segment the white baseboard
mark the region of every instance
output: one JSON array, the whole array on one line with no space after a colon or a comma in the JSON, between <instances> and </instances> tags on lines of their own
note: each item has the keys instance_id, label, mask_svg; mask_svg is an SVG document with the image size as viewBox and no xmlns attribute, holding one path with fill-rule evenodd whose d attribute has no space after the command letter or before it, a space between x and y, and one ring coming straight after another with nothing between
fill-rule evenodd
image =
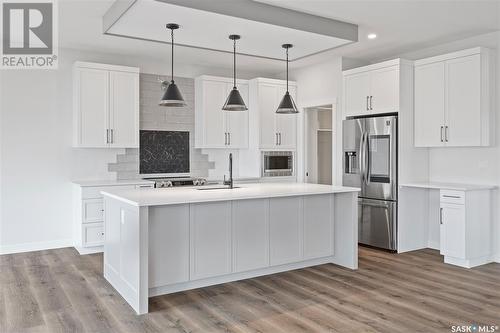
<instances>
[{"instance_id":1,"label":"white baseboard","mask_svg":"<svg viewBox=\"0 0 500 333\"><path fill-rule=\"evenodd\" d=\"M440 250L440 246L439 241L429 241L428 244L428 248L435 250Z\"/></svg>"},{"instance_id":2,"label":"white baseboard","mask_svg":"<svg viewBox=\"0 0 500 333\"><path fill-rule=\"evenodd\" d=\"M28 252L44 250L61 248L68 247L73 247L73 239L67 239L63 240L59 240L44 242L37 242L27 243L8 245L4 245L0 246L0 255L9 254Z\"/></svg>"},{"instance_id":3,"label":"white baseboard","mask_svg":"<svg viewBox=\"0 0 500 333\"><path fill-rule=\"evenodd\" d=\"M497 263L500 263L500 254L496 254L498 255L494 255L492 258L492 262L493 261Z\"/></svg>"}]
</instances>

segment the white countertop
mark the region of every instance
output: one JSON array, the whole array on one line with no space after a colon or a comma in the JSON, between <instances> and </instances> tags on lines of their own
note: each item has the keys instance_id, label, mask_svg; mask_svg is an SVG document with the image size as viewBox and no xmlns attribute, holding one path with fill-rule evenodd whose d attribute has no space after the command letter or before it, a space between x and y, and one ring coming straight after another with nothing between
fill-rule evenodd
<instances>
[{"instance_id":1,"label":"white countertop","mask_svg":"<svg viewBox=\"0 0 500 333\"><path fill-rule=\"evenodd\" d=\"M133 185L154 184L154 182L152 181L141 179L132 179L130 180L88 180L76 181L72 181L72 183L76 184L82 187L90 187L111 186L118 186Z\"/></svg>"},{"instance_id":2,"label":"white countertop","mask_svg":"<svg viewBox=\"0 0 500 333\"><path fill-rule=\"evenodd\" d=\"M103 191L103 195L122 201L134 206L154 206L206 202L264 198L324 194L358 192L360 188L300 183L254 183L252 184L235 184L238 188L231 189L199 190L201 188L206 188L221 187L221 185L211 186L197 187L163 188L153 189L111 190Z\"/></svg>"},{"instance_id":3,"label":"white countertop","mask_svg":"<svg viewBox=\"0 0 500 333\"><path fill-rule=\"evenodd\" d=\"M487 190L491 190L496 188L498 186L492 185L470 184L449 183L435 182L415 182L413 183L404 183L399 185L402 187L414 187L418 188L437 189L442 189L462 191Z\"/></svg>"}]
</instances>

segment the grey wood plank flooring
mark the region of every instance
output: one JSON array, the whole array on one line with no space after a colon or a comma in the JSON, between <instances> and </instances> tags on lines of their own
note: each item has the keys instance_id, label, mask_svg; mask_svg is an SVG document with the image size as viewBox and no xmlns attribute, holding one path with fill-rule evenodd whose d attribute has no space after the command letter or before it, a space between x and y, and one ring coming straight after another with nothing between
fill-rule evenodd
<instances>
[{"instance_id":1,"label":"grey wood plank flooring","mask_svg":"<svg viewBox=\"0 0 500 333\"><path fill-rule=\"evenodd\" d=\"M369 332L451 332L451 325L468 325L472 324L500 326L500 264L490 264L469 270L445 264L437 251L427 249L403 254L393 254L360 247L359 270L353 271L329 264L168 295L150 298L150 313L138 317L102 276L102 254L81 256L72 248L60 249L0 256L0 332L10 333L33 332L176 332Z\"/></svg>"}]
</instances>

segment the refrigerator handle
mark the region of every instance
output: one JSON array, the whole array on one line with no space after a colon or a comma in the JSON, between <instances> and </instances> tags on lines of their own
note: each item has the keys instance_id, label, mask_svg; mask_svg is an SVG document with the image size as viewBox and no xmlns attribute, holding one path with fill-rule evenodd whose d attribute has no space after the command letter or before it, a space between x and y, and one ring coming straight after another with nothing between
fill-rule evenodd
<instances>
[{"instance_id":1,"label":"refrigerator handle","mask_svg":"<svg viewBox=\"0 0 500 333\"><path fill-rule=\"evenodd\" d=\"M370 158L369 153L370 155L369 146L369 137L368 133L366 133L365 138L365 172L366 184L369 185L370 183Z\"/></svg>"},{"instance_id":2,"label":"refrigerator handle","mask_svg":"<svg viewBox=\"0 0 500 333\"><path fill-rule=\"evenodd\" d=\"M359 155L359 170L361 177L361 182L364 183L364 163L365 165L364 158L364 140L365 132L362 132L360 140Z\"/></svg>"}]
</instances>

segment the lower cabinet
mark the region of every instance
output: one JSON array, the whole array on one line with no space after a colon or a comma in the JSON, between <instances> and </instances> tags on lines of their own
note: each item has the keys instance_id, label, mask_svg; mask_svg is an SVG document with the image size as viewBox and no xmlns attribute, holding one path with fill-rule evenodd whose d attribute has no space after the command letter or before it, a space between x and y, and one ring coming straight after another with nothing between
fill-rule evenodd
<instances>
[{"instance_id":1,"label":"lower cabinet","mask_svg":"<svg viewBox=\"0 0 500 333\"><path fill-rule=\"evenodd\" d=\"M308 259L332 255L333 251L334 204L332 195L318 195L312 196L304 197L303 206L304 204L304 221L308 221L304 225L304 233L303 237L304 241L304 259Z\"/></svg>"},{"instance_id":2,"label":"lower cabinet","mask_svg":"<svg viewBox=\"0 0 500 333\"><path fill-rule=\"evenodd\" d=\"M190 205L191 264L190 268L192 280L212 277L231 273L232 269L231 254L231 202L225 201L224 202L204 203Z\"/></svg>"},{"instance_id":3,"label":"lower cabinet","mask_svg":"<svg viewBox=\"0 0 500 333\"><path fill-rule=\"evenodd\" d=\"M250 270L264 268L269 266L269 200L265 199L260 199L256 200L248 200L234 201L232 204L232 221L233 243L233 262L234 272L241 272Z\"/></svg>"},{"instance_id":4,"label":"lower cabinet","mask_svg":"<svg viewBox=\"0 0 500 333\"><path fill-rule=\"evenodd\" d=\"M284 198L276 198L270 199L270 261L271 265L275 265L284 264L297 261L302 258L302 246L303 242L302 235L302 229L303 217L301 213L302 209L302 197L286 197Z\"/></svg>"},{"instance_id":5,"label":"lower cabinet","mask_svg":"<svg viewBox=\"0 0 500 333\"><path fill-rule=\"evenodd\" d=\"M491 190L474 190L468 191L446 190L440 190L440 251L444 258L445 263L447 263L469 268L491 262L491 215L490 210L491 194Z\"/></svg>"},{"instance_id":6,"label":"lower cabinet","mask_svg":"<svg viewBox=\"0 0 500 333\"><path fill-rule=\"evenodd\" d=\"M234 273L240 273L318 258L333 256L334 224L334 194L275 198L255 199L189 204L153 207L149 208L149 287L154 288L210 278L215 278Z\"/></svg>"}]
</instances>

